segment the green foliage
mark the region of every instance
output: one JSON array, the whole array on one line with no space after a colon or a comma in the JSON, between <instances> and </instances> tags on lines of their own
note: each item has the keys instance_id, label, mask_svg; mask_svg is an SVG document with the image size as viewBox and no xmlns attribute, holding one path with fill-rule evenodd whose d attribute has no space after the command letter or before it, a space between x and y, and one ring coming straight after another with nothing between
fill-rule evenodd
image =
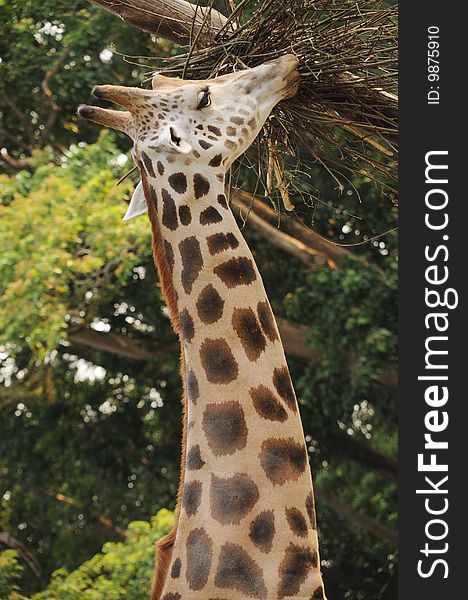
<instances>
[{"instance_id":1,"label":"green foliage","mask_svg":"<svg viewBox=\"0 0 468 600\"><path fill-rule=\"evenodd\" d=\"M23 571L23 567L19 562L17 552L13 550L6 550L0 553L0 597L4 600L9 600L14 598L18 598L19 584Z\"/></svg>"},{"instance_id":2,"label":"green foliage","mask_svg":"<svg viewBox=\"0 0 468 600\"><path fill-rule=\"evenodd\" d=\"M130 194L133 187L129 180L118 189L115 185L117 170L112 161L118 153L108 134L104 132L96 145L72 149L60 168L48 163L38 166L32 175L23 171L15 180L2 176L6 180L4 206L0 208L0 235L4 248L0 261L0 288L3 298L0 314L0 342L9 343L9 352L14 354L15 348L25 342L42 359L48 350L55 349L67 325L79 324L85 292L99 293L99 286L121 284L131 277L133 267L139 263L148 246L148 232L141 221L131 222L128 227L121 222L124 205L122 199Z\"/></svg>"},{"instance_id":3,"label":"green foliage","mask_svg":"<svg viewBox=\"0 0 468 600\"><path fill-rule=\"evenodd\" d=\"M162 510L149 522L138 521L128 524L128 539L123 543L106 543L100 552L71 573L64 569L60 569L53 574L49 586L45 591L32 596L30 600L101 600L105 598L109 600L145 600L148 596L148 583L152 578L154 567L155 543L170 530L174 522L174 514L166 510Z\"/></svg>"}]
</instances>

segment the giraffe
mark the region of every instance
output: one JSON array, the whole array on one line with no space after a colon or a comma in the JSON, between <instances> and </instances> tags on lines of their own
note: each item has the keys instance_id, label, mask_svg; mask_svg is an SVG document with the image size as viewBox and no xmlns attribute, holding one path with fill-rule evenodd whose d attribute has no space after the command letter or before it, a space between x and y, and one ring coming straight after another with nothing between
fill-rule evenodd
<instances>
[{"instance_id":1,"label":"giraffe","mask_svg":"<svg viewBox=\"0 0 468 600\"><path fill-rule=\"evenodd\" d=\"M155 75L151 90L109 85L95 86L93 96L119 104L125 111L82 105L77 110L81 117L124 132L133 140L132 156L142 175L124 220L148 211L152 232L152 249L173 327L180 338L184 405L181 472L174 529L159 542L152 600L319 600L325 598L321 577L313 489L304 436L297 403L278 330L257 266L232 214L226 197L225 176L232 163L252 144L274 106L281 100L295 95L299 86L298 59L290 54L255 67L208 80L186 80Z\"/></svg>"}]
</instances>

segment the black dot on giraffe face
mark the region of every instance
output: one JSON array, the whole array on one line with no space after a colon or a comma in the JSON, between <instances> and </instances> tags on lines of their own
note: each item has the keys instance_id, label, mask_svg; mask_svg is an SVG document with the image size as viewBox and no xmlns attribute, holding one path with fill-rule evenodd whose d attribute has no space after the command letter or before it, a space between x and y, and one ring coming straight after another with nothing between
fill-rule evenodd
<instances>
[{"instance_id":1,"label":"black dot on giraffe face","mask_svg":"<svg viewBox=\"0 0 468 600\"><path fill-rule=\"evenodd\" d=\"M308 528L306 519L303 514L299 509L295 507L287 508L286 507L285 512L287 521L293 533L298 536L303 538L307 537L308 532Z\"/></svg>"},{"instance_id":2,"label":"black dot on giraffe face","mask_svg":"<svg viewBox=\"0 0 468 600\"><path fill-rule=\"evenodd\" d=\"M229 249L235 249L239 246L239 242L235 236L232 232L225 233L221 232L210 235L207 237L207 241L208 249L211 255L215 255L220 253Z\"/></svg>"},{"instance_id":3,"label":"black dot on giraffe face","mask_svg":"<svg viewBox=\"0 0 468 600\"><path fill-rule=\"evenodd\" d=\"M242 285L249 285L255 281L257 277L252 261L246 257L235 257L215 267L214 272L229 289Z\"/></svg>"},{"instance_id":4,"label":"black dot on giraffe face","mask_svg":"<svg viewBox=\"0 0 468 600\"><path fill-rule=\"evenodd\" d=\"M201 225L208 225L221 222L222 221L222 217L218 211L213 207L208 207L201 212L199 220Z\"/></svg>"},{"instance_id":5,"label":"black dot on giraffe face","mask_svg":"<svg viewBox=\"0 0 468 600\"><path fill-rule=\"evenodd\" d=\"M316 517L314 497L312 492L309 492L306 499L306 511L308 515L312 529L317 529Z\"/></svg>"},{"instance_id":6,"label":"black dot on giraffe face","mask_svg":"<svg viewBox=\"0 0 468 600\"><path fill-rule=\"evenodd\" d=\"M182 261L182 273L181 277L184 290L187 294L190 294L192 289L193 284L196 280L203 266L203 261L199 241L193 236L183 239L179 244L179 249Z\"/></svg>"},{"instance_id":7,"label":"black dot on giraffe face","mask_svg":"<svg viewBox=\"0 0 468 600\"><path fill-rule=\"evenodd\" d=\"M217 200L220 205L224 208L227 209L228 207L227 200L224 194L220 194L217 196Z\"/></svg>"},{"instance_id":8,"label":"black dot on giraffe face","mask_svg":"<svg viewBox=\"0 0 468 600\"><path fill-rule=\"evenodd\" d=\"M199 318L205 324L211 324L219 320L222 315L225 302L214 287L209 283L201 292L197 301L196 305Z\"/></svg>"},{"instance_id":9,"label":"black dot on giraffe face","mask_svg":"<svg viewBox=\"0 0 468 600\"><path fill-rule=\"evenodd\" d=\"M244 448L247 442L247 438L248 432L244 412L240 404L234 401L208 404L205 409L202 422L203 429L206 436L208 445L215 456L230 455L239 450Z\"/></svg>"},{"instance_id":10,"label":"black dot on giraffe face","mask_svg":"<svg viewBox=\"0 0 468 600\"><path fill-rule=\"evenodd\" d=\"M266 347L266 340L261 330L260 325L252 309L237 308L233 310L232 324L241 342L245 352L250 361L257 361L260 356Z\"/></svg>"},{"instance_id":11,"label":"black dot on giraffe face","mask_svg":"<svg viewBox=\"0 0 468 600\"><path fill-rule=\"evenodd\" d=\"M189 517L195 515L197 512L201 501L202 491L202 483L199 481L185 482L184 485L182 500L182 504L186 512Z\"/></svg>"},{"instance_id":12,"label":"black dot on giraffe face","mask_svg":"<svg viewBox=\"0 0 468 600\"><path fill-rule=\"evenodd\" d=\"M180 558L177 558L173 563L171 570L171 578L176 579L180 577L181 569L181 562Z\"/></svg>"},{"instance_id":13,"label":"black dot on giraffe face","mask_svg":"<svg viewBox=\"0 0 468 600\"><path fill-rule=\"evenodd\" d=\"M171 195L163 188L161 194L163 203L162 222L164 226L173 231L177 229L178 225L178 221L176 208L175 203Z\"/></svg>"},{"instance_id":14,"label":"black dot on giraffe face","mask_svg":"<svg viewBox=\"0 0 468 600\"><path fill-rule=\"evenodd\" d=\"M164 240L164 248L166 260L170 270L173 271L174 265L174 254L172 246L167 240Z\"/></svg>"},{"instance_id":15,"label":"black dot on giraffe face","mask_svg":"<svg viewBox=\"0 0 468 600\"><path fill-rule=\"evenodd\" d=\"M223 525L234 524L239 524L242 519L251 511L259 499L259 491L257 486L253 480L245 474L235 474L234 476L226 478L222 478L212 475L210 491L210 502L211 514L214 519Z\"/></svg>"},{"instance_id":16,"label":"black dot on giraffe face","mask_svg":"<svg viewBox=\"0 0 468 600\"><path fill-rule=\"evenodd\" d=\"M168 593L164 595L161 600L179 600L181 599L181 595L178 593Z\"/></svg>"},{"instance_id":17,"label":"black dot on giraffe face","mask_svg":"<svg viewBox=\"0 0 468 600\"><path fill-rule=\"evenodd\" d=\"M296 595L299 591L301 586L305 581L310 572L317 567L317 553L310 548L296 545L291 543L287 548L279 568L279 573L280 579L278 587L278 597L279 599Z\"/></svg>"},{"instance_id":18,"label":"black dot on giraffe face","mask_svg":"<svg viewBox=\"0 0 468 600\"><path fill-rule=\"evenodd\" d=\"M200 448L198 444L191 447L188 452L186 462L187 469L192 471L199 470L205 465L205 461L202 460Z\"/></svg>"},{"instance_id":19,"label":"black dot on giraffe face","mask_svg":"<svg viewBox=\"0 0 468 600\"><path fill-rule=\"evenodd\" d=\"M186 575L187 582L191 590L198 591L204 588L207 582L211 566L213 551L213 541L202 527L189 532L186 542L186 554L187 558Z\"/></svg>"},{"instance_id":20,"label":"black dot on giraffe face","mask_svg":"<svg viewBox=\"0 0 468 600\"><path fill-rule=\"evenodd\" d=\"M263 577L262 569L260 567L242 547L236 544L226 543L221 549L215 577L215 585L220 588L233 590L249 598L255 598L261 600L267 598L267 589Z\"/></svg>"},{"instance_id":21,"label":"black dot on giraffe face","mask_svg":"<svg viewBox=\"0 0 468 600\"><path fill-rule=\"evenodd\" d=\"M288 414L283 406L276 398L272 391L264 385L261 385L255 388L251 388L249 391L251 397L255 408L258 414L263 418L272 421L284 422L288 418Z\"/></svg>"},{"instance_id":22,"label":"black dot on giraffe face","mask_svg":"<svg viewBox=\"0 0 468 600\"><path fill-rule=\"evenodd\" d=\"M200 359L208 380L210 383L227 384L236 379L238 375L238 364L234 357L228 344L225 339L211 339L207 338L201 345L200 352Z\"/></svg>"},{"instance_id":23,"label":"black dot on giraffe face","mask_svg":"<svg viewBox=\"0 0 468 600\"><path fill-rule=\"evenodd\" d=\"M295 396L292 385L290 376L287 367L283 367L281 368L275 368L273 374L273 383L276 390L279 395L284 401L290 409L296 412L297 408L296 403Z\"/></svg>"},{"instance_id":24,"label":"black dot on giraffe face","mask_svg":"<svg viewBox=\"0 0 468 600\"><path fill-rule=\"evenodd\" d=\"M213 167L217 167L221 164L222 158L222 154L217 154L208 162L209 166Z\"/></svg>"},{"instance_id":25,"label":"black dot on giraffe face","mask_svg":"<svg viewBox=\"0 0 468 600\"><path fill-rule=\"evenodd\" d=\"M192 217L191 216L191 211L189 206L184 204L184 205L179 206L179 216L181 223L185 226L189 225L191 222Z\"/></svg>"},{"instance_id":26,"label":"black dot on giraffe face","mask_svg":"<svg viewBox=\"0 0 468 600\"><path fill-rule=\"evenodd\" d=\"M210 186L208 179L199 173L195 173L193 177L193 181L195 198L198 199L205 195L209 192Z\"/></svg>"},{"instance_id":27,"label":"black dot on giraffe face","mask_svg":"<svg viewBox=\"0 0 468 600\"><path fill-rule=\"evenodd\" d=\"M184 173L180 172L176 172L178 173L171 174L168 179L169 183L175 192L182 194L185 193L187 189L187 179Z\"/></svg>"},{"instance_id":28,"label":"black dot on giraffe face","mask_svg":"<svg viewBox=\"0 0 468 600\"><path fill-rule=\"evenodd\" d=\"M280 438L271 438L264 441L261 446L260 459L261 465L266 475L274 485L282 485L288 481L297 480L304 473L307 463L306 451L304 444L296 442L291 438L282 439Z\"/></svg>"},{"instance_id":29,"label":"black dot on giraffe face","mask_svg":"<svg viewBox=\"0 0 468 600\"><path fill-rule=\"evenodd\" d=\"M273 546L273 541L276 531L275 527L274 514L273 510L267 510L260 513L251 523L249 531L249 537L253 544L261 551L265 553L269 553Z\"/></svg>"},{"instance_id":30,"label":"black dot on giraffe face","mask_svg":"<svg viewBox=\"0 0 468 600\"><path fill-rule=\"evenodd\" d=\"M158 173L162 176L164 174L165 168L162 162L161 161L157 161L157 167Z\"/></svg>"},{"instance_id":31,"label":"black dot on giraffe face","mask_svg":"<svg viewBox=\"0 0 468 600\"><path fill-rule=\"evenodd\" d=\"M193 320L190 314L187 309L183 309L179 316L180 325L182 337L186 342L191 342L195 333L194 324Z\"/></svg>"},{"instance_id":32,"label":"black dot on giraffe face","mask_svg":"<svg viewBox=\"0 0 468 600\"><path fill-rule=\"evenodd\" d=\"M263 331L270 341L274 341L278 339L278 337L272 313L270 308L267 302L260 301L257 306L257 311L260 323Z\"/></svg>"},{"instance_id":33,"label":"black dot on giraffe face","mask_svg":"<svg viewBox=\"0 0 468 600\"><path fill-rule=\"evenodd\" d=\"M148 174L149 175L154 178L155 174L152 162L148 155L143 151L141 153L141 157L145 167Z\"/></svg>"},{"instance_id":34,"label":"black dot on giraffe face","mask_svg":"<svg viewBox=\"0 0 468 600\"><path fill-rule=\"evenodd\" d=\"M186 377L186 383L188 399L194 404L196 404L199 397L199 388L198 381L195 374L192 369L188 369Z\"/></svg>"}]
</instances>

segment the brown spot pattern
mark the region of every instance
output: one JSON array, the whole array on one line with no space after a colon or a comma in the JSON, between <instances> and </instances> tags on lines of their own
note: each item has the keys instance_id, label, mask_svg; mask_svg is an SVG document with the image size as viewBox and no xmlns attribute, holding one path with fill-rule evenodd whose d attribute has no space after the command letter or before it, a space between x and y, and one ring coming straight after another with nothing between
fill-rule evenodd
<instances>
[{"instance_id":1,"label":"brown spot pattern","mask_svg":"<svg viewBox=\"0 0 468 600\"><path fill-rule=\"evenodd\" d=\"M307 538L308 529L306 520L304 516L300 510L294 506L290 508L286 508L285 511L287 522L293 533L300 537Z\"/></svg>"},{"instance_id":2,"label":"brown spot pattern","mask_svg":"<svg viewBox=\"0 0 468 600\"><path fill-rule=\"evenodd\" d=\"M183 309L179 315L179 319L181 330L182 336L185 341L189 342L192 340L195 333L194 324L193 320L190 314L187 309Z\"/></svg>"},{"instance_id":3,"label":"brown spot pattern","mask_svg":"<svg viewBox=\"0 0 468 600\"><path fill-rule=\"evenodd\" d=\"M217 154L208 162L209 166L213 167L217 167L221 164L222 158L222 154Z\"/></svg>"},{"instance_id":4,"label":"brown spot pattern","mask_svg":"<svg viewBox=\"0 0 468 600\"><path fill-rule=\"evenodd\" d=\"M220 205L224 208L227 209L228 207L227 200L224 194L220 194L217 196L217 200Z\"/></svg>"},{"instance_id":5,"label":"brown spot pattern","mask_svg":"<svg viewBox=\"0 0 468 600\"><path fill-rule=\"evenodd\" d=\"M208 445L215 456L230 455L239 450L244 448L247 442L247 436L248 432L243 409L239 403L234 401L219 403L212 403L207 405L203 415L202 424Z\"/></svg>"},{"instance_id":6,"label":"brown spot pattern","mask_svg":"<svg viewBox=\"0 0 468 600\"><path fill-rule=\"evenodd\" d=\"M162 222L164 226L173 231L177 229L178 225L178 221L176 208L175 203L171 195L164 189L162 189L163 212L162 213Z\"/></svg>"},{"instance_id":7,"label":"brown spot pattern","mask_svg":"<svg viewBox=\"0 0 468 600\"><path fill-rule=\"evenodd\" d=\"M172 273L174 266L174 254L172 246L167 240L164 240L164 243L165 255L169 268Z\"/></svg>"},{"instance_id":8,"label":"brown spot pattern","mask_svg":"<svg viewBox=\"0 0 468 600\"><path fill-rule=\"evenodd\" d=\"M178 212L179 212L179 216L181 223L185 226L189 225L191 222L192 217L191 216L191 211L189 206L184 204L180 206Z\"/></svg>"},{"instance_id":9,"label":"brown spot pattern","mask_svg":"<svg viewBox=\"0 0 468 600\"><path fill-rule=\"evenodd\" d=\"M225 339L212 339L208 338L201 344L200 353L200 359L208 380L210 383L227 384L236 379L238 375L238 365Z\"/></svg>"},{"instance_id":10,"label":"brown spot pattern","mask_svg":"<svg viewBox=\"0 0 468 600\"><path fill-rule=\"evenodd\" d=\"M231 232L226 233L220 232L211 235L207 237L207 241L208 249L211 255L215 255L229 249L235 249L239 246L239 242L233 233Z\"/></svg>"},{"instance_id":11,"label":"brown spot pattern","mask_svg":"<svg viewBox=\"0 0 468 600\"><path fill-rule=\"evenodd\" d=\"M217 136L221 136L222 135L221 130L217 127L212 125L208 125L208 127L207 127L209 131Z\"/></svg>"},{"instance_id":12,"label":"brown spot pattern","mask_svg":"<svg viewBox=\"0 0 468 600\"><path fill-rule=\"evenodd\" d=\"M288 481L297 480L305 470L307 462L305 447L302 443L295 442L293 438L271 438L264 441L261 446L260 459L261 464L269 480L275 485L282 485Z\"/></svg>"},{"instance_id":13,"label":"brown spot pattern","mask_svg":"<svg viewBox=\"0 0 468 600\"><path fill-rule=\"evenodd\" d=\"M214 287L209 283L201 292L197 301L196 306L200 320L205 324L211 324L219 320L222 315L225 302Z\"/></svg>"},{"instance_id":14,"label":"brown spot pattern","mask_svg":"<svg viewBox=\"0 0 468 600\"><path fill-rule=\"evenodd\" d=\"M164 174L165 168L162 162L161 161L157 161L157 167L158 173L162 176Z\"/></svg>"},{"instance_id":15,"label":"brown spot pattern","mask_svg":"<svg viewBox=\"0 0 468 600\"><path fill-rule=\"evenodd\" d=\"M319 586L314 592L310 600L324 600L325 598L324 591L322 586Z\"/></svg>"},{"instance_id":16,"label":"brown spot pattern","mask_svg":"<svg viewBox=\"0 0 468 600\"><path fill-rule=\"evenodd\" d=\"M278 339L275 325L273 315L268 302L264 301L260 301L257 306L257 311L260 323L263 331L272 343L273 342Z\"/></svg>"},{"instance_id":17,"label":"brown spot pattern","mask_svg":"<svg viewBox=\"0 0 468 600\"><path fill-rule=\"evenodd\" d=\"M168 179L170 185L177 193L182 194L186 192L187 188L187 179L184 173L178 172L170 175Z\"/></svg>"},{"instance_id":18,"label":"brown spot pattern","mask_svg":"<svg viewBox=\"0 0 468 600\"><path fill-rule=\"evenodd\" d=\"M244 119L238 116L234 116L230 118L230 121L237 125L241 125L244 123Z\"/></svg>"},{"instance_id":19,"label":"brown spot pattern","mask_svg":"<svg viewBox=\"0 0 468 600\"><path fill-rule=\"evenodd\" d=\"M198 381L195 374L193 370L189 369L187 372L186 379L187 392L189 400L195 404L196 404L199 397L199 388Z\"/></svg>"},{"instance_id":20,"label":"brown spot pattern","mask_svg":"<svg viewBox=\"0 0 468 600\"><path fill-rule=\"evenodd\" d=\"M199 220L201 225L208 225L216 223L222 221L222 217L218 211L213 207L208 207L200 213L200 217Z\"/></svg>"},{"instance_id":21,"label":"brown spot pattern","mask_svg":"<svg viewBox=\"0 0 468 600\"><path fill-rule=\"evenodd\" d=\"M202 460L200 448L198 444L191 447L187 454L186 465L188 470L194 471L195 470L199 470L205 465L205 461Z\"/></svg>"},{"instance_id":22,"label":"brown spot pattern","mask_svg":"<svg viewBox=\"0 0 468 600\"><path fill-rule=\"evenodd\" d=\"M317 529L316 517L314 497L312 492L309 492L306 499L306 505L305 503L307 513L311 524L312 529Z\"/></svg>"},{"instance_id":23,"label":"brown spot pattern","mask_svg":"<svg viewBox=\"0 0 468 600\"><path fill-rule=\"evenodd\" d=\"M229 289L233 288L240 285L249 285L255 281L257 277L252 261L246 257L235 257L215 267L214 272Z\"/></svg>"},{"instance_id":24,"label":"brown spot pattern","mask_svg":"<svg viewBox=\"0 0 468 600\"><path fill-rule=\"evenodd\" d=\"M284 422L288 418L288 414L283 406L276 398L272 391L264 385L261 385L255 388L251 388L249 391L251 397L255 408L258 414L263 418L272 421Z\"/></svg>"},{"instance_id":25,"label":"brown spot pattern","mask_svg":"<svg viewBox=\"0 0 468 600\"><path fill-rule=\"evenodd\" d=\"M215 580L215 585L220 588L231 589L236 591L250 598L255 598L262 600L267 597L267 589L264 582L262 571L258 564L253 560L241 546L227 542L221 549Z\"/></svg>"},{"instance_id":26,"label":"brown spot pattern","mask_svg":"<svg viewBox=\"0 0 468 600\"><path fill-rule=\"evenodd\" d=\"M187 295L191 293L193 284L196 280L203 266L203 261L199 241L193 236L183 239L179 244L179 249L182 261L182 273L181 277L184 290Z\"/></svg>"},{"instance_id":27,"label":"brown spot pattern","mask_svg":"<svg viewBox=\"0 0 468 600\"><path fill-rule=\"evenodd\" d=\"M180 577L181 567L181 562L180 558L177 558L174 562L171 569L171 578L176 579Z\"/></svg>"},{"instance_id":28,"label":"brown spot pattern","mask_svg":"<svg viewBox=\"0 0 468 600\"><path fill-rule=\"evenodd\" d=\"M179 600L181 599L181 595L178 593L168 593L163 596L162 600Z\"/></svg>"},{"instance_id":29,"label":"brown spot pattern","mask_svg":"<svg viewBox=\"0 0 468 600\"><path fill-rule=\"evenodd\" d=\"M196 591L203 589L207 582L211 566L213 551L213 542L206 532L203 528L199 528L190 532L186 541L186 553L187 557L186 578L190 589Z\"/></svg>"},{"instance_id":30,"label":"brown spot pattern","mask_svg":"<svg viewBox=\"0 0 468 600\"><path fill-rule=\"evenodd\" d=\"M155 190L151 184L149 184L148 187L151 201L152 201L156 209L158 208L158 198Z\"/></svg>"},{"instance_id":31,"label":"brown spot pattern","mask_svg":"<svg viewBox=\"0 0 468 600\"><path fill-rule=\"evenodd\" d=\"M150 176L154 178L155 174L152 162L148 155L143 151L141 153L141 157L143 161L146 170Z\"/></svg>"},{"instance_id":32,"label":"brown spot pattern","mask_svg":"<svg viewBox=\"0 0 468 600\"><path fill-rule=\"evenodd\" d=\"M282 398L289 408L295 412L297 411L295 396L292 386L291 379L287 367L282 367L280 368L275 368L273 374L273 383L276 390L280 397Z\"/></svg>"},{"instance_id":33,"label":"brown spot pattern","mask_svg":"<svg viewBox=\"0 0 468 600\"><path fill-rule=\"evenodd\" d=\"M299 592L301 586L304 582L312 569L317 566L317 556L316 552L307 547L298 546L291 543L286 550L285 555L280 565L279 570L280 581L278 588L278 598L293 596Z\"/></svg>"},{"instance_id":34,"label":"brown spot pattern","mask_svg":"<svg viewBox=\"0 0 468 600\"><path fill-rule=\"evenodd\" d=\"M205 195L209 192L210 186L208 179L202 175L196 172L193 177L194 190L195 198L198 199Z\"/></svg>"},{"instance_id":35,"label":"brown spot pattern","mask_svg":"<svg viewBox=\"0 0 468 600\"><path fill-rule=\"evenodd\" d=\"M241 342L247 356L250 361L257 361L260 356L266 347L266 340L262 332L254 312L251 308L237 308L233 310L232 324Z\"/></svg>"},{"instance_id":36,"label":"brown spot pattern","mask_svg":"<svg viewBox=\"0 0 468 600\"><path fill-rule=\"evenodd\" d=\"M182 504L186 512L189 517L195 515L197 512L201 501L202 489L202 483L199 481L193 481L188 483L184 483L184 487L182 500Z\"/></svg>"},{"instance_id":37,"label":"brown spot pattern","mask_svg":"<svg viewBox=\"0 0 468 600\"><path fill-rule=\"evenodd\" d=\"M251 523L249 533L249 537L253 544L261 551L268 554L272 549L274 536L276 532L274 518L274 514L273 510L268 510L260 513Z\"/></svg>"},{"instance_id":38,"label":"brown spot pattern","mask_svg":"<svg viewBox=\"0 0 468 600\"><path fill-rule=\"evenodd\" d=\"M222 478L212 475L210 491L210 502L211 514L214 519L223 525L234 524L239 524L242 519L248 514L259 500L259 491L257 486L253 480L246 474L235 474L234 476L226 478Z\"/></svg>"},{"instance_id":39,"label":"brown spot pattern","mask_svg":"<svg viewBox=\"0 0 468 600\"><path fill-rule=\"evenodd\" d=\"M206 140L200 139L198 143L204 149L208 149L212 147L212 144L205 141Z\"/></svg>"}]
</instances>

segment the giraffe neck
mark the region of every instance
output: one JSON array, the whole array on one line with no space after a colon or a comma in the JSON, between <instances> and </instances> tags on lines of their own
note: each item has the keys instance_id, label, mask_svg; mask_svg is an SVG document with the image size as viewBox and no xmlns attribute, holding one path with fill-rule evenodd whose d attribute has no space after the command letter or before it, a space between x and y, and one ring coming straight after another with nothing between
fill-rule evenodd
<instances>
[{"instance_id":1,"label":"giraffe neck","mask_svg":"<svg viewBox=\"0 0 468 600\"><path fill-rule=\"evenodd\" d=\"M182 350L182 371L186 400L184 444L178 522L163 591L159 596L166 600L205 600L209 597L231 600L292 598L303 600L323 597L320 573L312 485L302 427L282 345L261 278L249 249L238 228L224 194L224 182L215 172L201 174L182 164L159 161L145 166L147 174L143 179L153 233L154 252L174 326L179 334Z\"/></svg>"}]
</instances>

